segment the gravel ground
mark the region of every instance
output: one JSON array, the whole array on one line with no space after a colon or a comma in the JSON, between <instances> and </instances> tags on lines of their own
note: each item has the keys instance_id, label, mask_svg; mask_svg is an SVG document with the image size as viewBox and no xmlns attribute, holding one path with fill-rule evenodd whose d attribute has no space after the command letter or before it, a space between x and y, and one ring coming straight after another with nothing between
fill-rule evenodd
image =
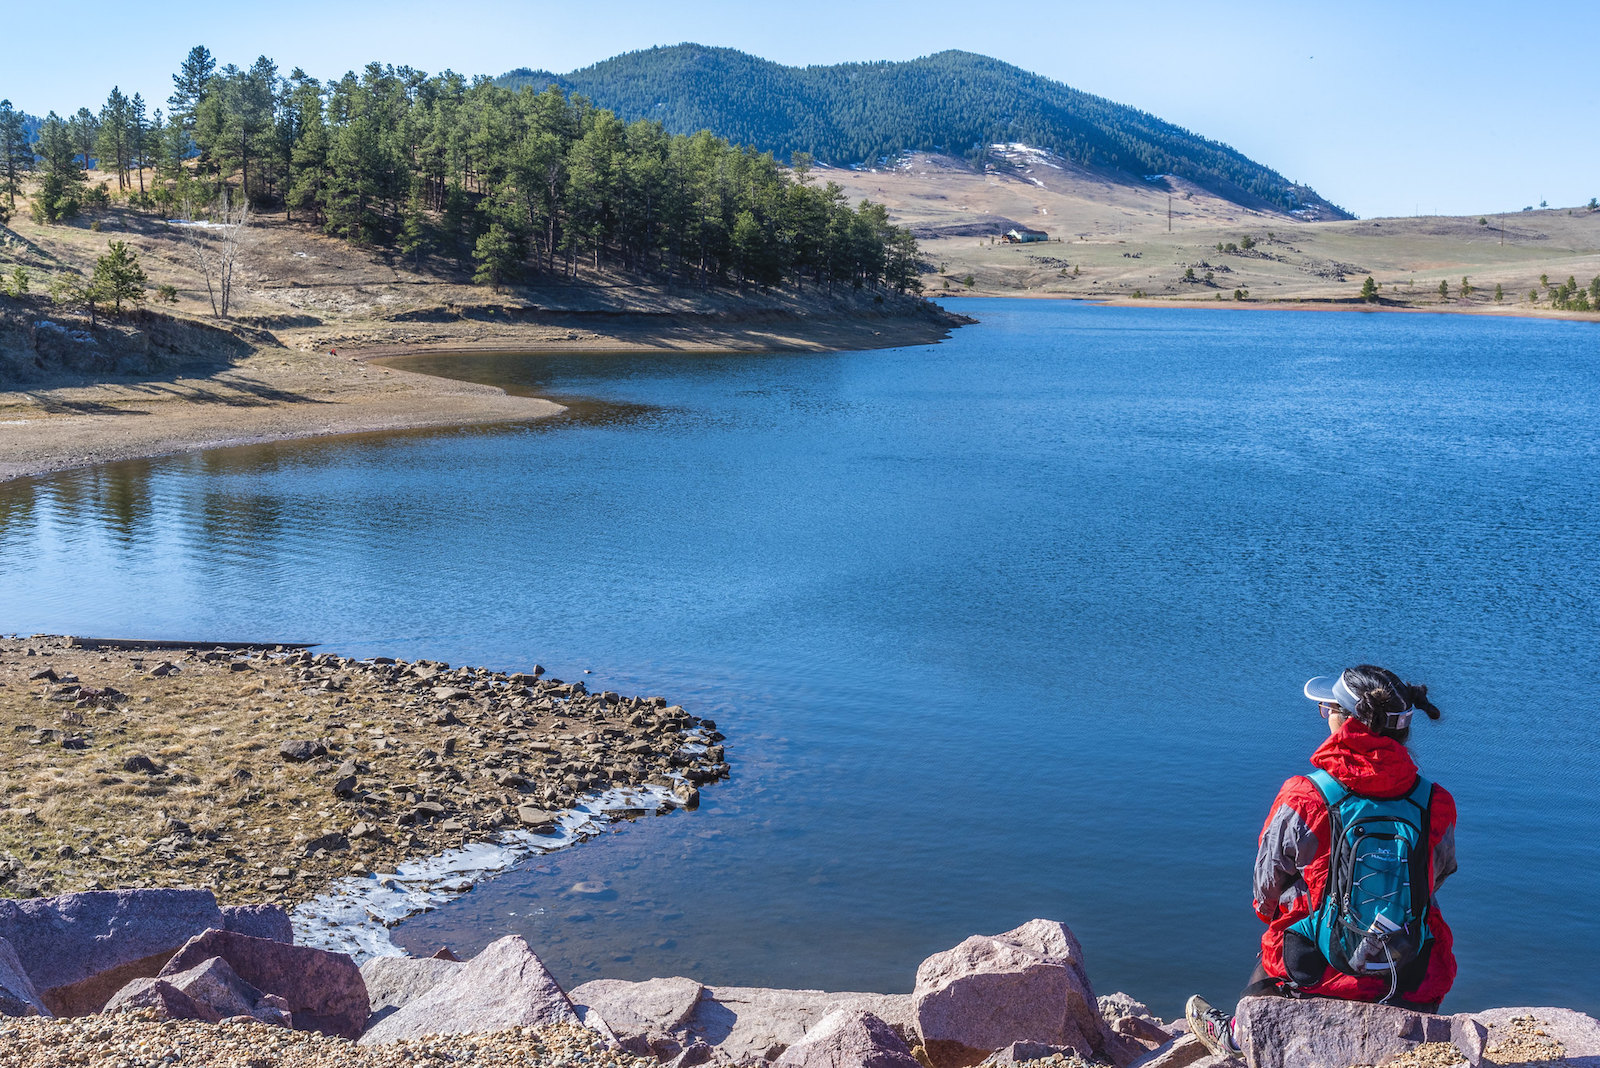
<instances>
[{"instance_id":1,"label":"gravel ground","mask_svg":"<svg viewBox=\"0 0 1600 1068\"><path fill-rule=\"evenodd\" d=\"M659 1068L657 1062L608 1049L598 1034L573 1024L537 1029L522 1028L475 1035L437 1036L363 1048L347 1040L251 1023L208 1024L195 1021L158 1021L149 1012L61 1020L21 1019L0 1021L0 1068L167 1068L176 1064L210 1068L416 1068L437 1065L515 1066L519 1068Z\"/></svg>"}]
</instances>

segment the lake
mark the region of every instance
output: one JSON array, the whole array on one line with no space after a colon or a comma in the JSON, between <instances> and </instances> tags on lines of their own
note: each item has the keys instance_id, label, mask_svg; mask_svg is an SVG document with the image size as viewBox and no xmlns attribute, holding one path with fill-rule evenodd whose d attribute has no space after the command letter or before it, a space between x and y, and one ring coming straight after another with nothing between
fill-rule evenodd
<instances>
[{"instance_id":1,"label":"lake","mask_svg":"<svg viewBox=\"0 0 1600 1068\"><path fill-rule=\"evenodd\" d=\"M502 934L523 933L563 982L683 974L711 983L905 992L925 955L1038 916L1064 920L1081 939L1097 991L1127 990L1171 1018L1190 992L1231 998L1251 968L1260 928L1249 907L1254 840L1279 782L1300 772L1326 730L1301 683L1366 660L1428 685L1445 718L1414 729L1412 751L1458 798L1460 871L1440 892L1462 968L1446 1011L1550 1003L1600 1012L1600 812L1600 568L1600 333L1592 324L1450 316L1108 308L1061 302L966 300L956 307L983 320L936 346L835 354L412 357L405 365L583 401L549 422L284 444L125 464L0 486L0 629L101 635L316 641L337 652L528 668L618 691L667 695L726 732L732 781L705 789L701 810L642 820L534 862L398 929L401 944L469 953Z\"/></svg>"}]
</instances>

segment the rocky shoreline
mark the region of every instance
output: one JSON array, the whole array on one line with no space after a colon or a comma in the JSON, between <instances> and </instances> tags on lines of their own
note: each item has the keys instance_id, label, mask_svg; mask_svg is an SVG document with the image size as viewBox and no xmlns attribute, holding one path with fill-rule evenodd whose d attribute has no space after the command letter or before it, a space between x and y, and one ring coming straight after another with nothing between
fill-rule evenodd
<instances>
[{"instance_id":1,"label":"rocky shoreline","mask_svg":"<svg viewBox=\"0 0 1600 1068\"><path fill-rule=\"evenodd\" d=\"M226 902L245 900L292 906L309 902L345 879L414 884L406 891L432 893L426 872L400 873L407 862L490 843L502 856L557 847L593 832L603 822L698 804L698 787L729 774L716 723L692 716L664 698L627 696L546 677L542 667L512 673L382 657L360 660L305 648L172 646L38 636L0 639L0 756L9 768L0 796L0 893L15 897L104 888L208 884Z\"/></svg>"},{"instance_id":2,"label":"rocky shoreline","mask_svg":"<svg viewBox=\"0 0 1600 1068\"><path fill-rule=\"evenodd\" d=\"M295 944L288 914L274 906L220 906L206 889L102 891L0 903L0 1066L53 1068L77 1065L153 1068L188 1062L221 1068L434 1065L666 1068L1016 1068L1188 1068L1457 1068L1600 1064L1600 1021L1560 1008L1508 1008L1440 1017L1387 1006L1313 999L1247 998L1238 1007L1239 1056L1212 1056L1182 1022L1167 1023L1125 993L1096 997L1080 945L1063 923L1037 919L997 936L974 936L921 962L912 992L901 995L713 987L682 977L642 981L597 980L563 991L522 937L504 936L464 963L445 951L432 958L378 957L359 967L350 955Z\"/></svg>"}]
</instances>

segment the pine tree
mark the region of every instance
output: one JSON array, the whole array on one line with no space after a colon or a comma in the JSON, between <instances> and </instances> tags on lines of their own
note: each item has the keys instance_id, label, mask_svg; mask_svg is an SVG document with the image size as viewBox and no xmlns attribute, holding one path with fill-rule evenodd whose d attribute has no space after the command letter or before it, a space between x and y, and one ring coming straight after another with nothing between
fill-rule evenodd
<instances>
[{"instance_id":1,"label":"pine tree","mask_svg":"<svg viewBox=\"0 0 1600 1068\"><path fill-rule=\"evenodd\" d=\"M131 142L131 101L114 86L98 116L95 144L101 170L111 170L116 176L119 190L126 190L129 185L132 155Z\"/></svg>"},{"instance_id":2,"label":"pine tree","mask_svg":"<svg viewBox=\"0 0 1600 1068\"><path fill-rule=\"evenodd\" d=\"M7 196L7 208L15 208L16 194L21 191L22 176L33 167L33 154L28 143L22 116L8 100L0 100L0 192Z\"/></svg>"},{"instance_id":3,"label":"pine tree","mask_svg":"<svg viewBox=\"0 0 1600 1068\"><path fill-rule=\"evenodd\" d=\"M208 83L217 65L208 49L203 46L194 46L187 55L178 73L173 75L174 92L168 99L168 120L187 138L192 135L195 119L198 109L208 90Z\"/></svg>"},{"instance_id":4,"label":"pine tree","mask_svg":"<svg viewBox=\"0 0 1600 1068\"><path fill-rule=\"evenodd\" d=\"M473 277L474 283L499 288L500 284L511 272L520 258L513 236L500 222L494 222L478 240L472 256L478 265Z\"/></svg>"},{"instance_id":5,"label":"pine tree","mask_svg":"<svg viewBox=\"0 0 1600 1068\"><path fill-rule=\"evenodd\" d=\"M97 259L91 284L99 301L112 301L116 313L120 314L122 301L140 303L145 300L146 276L139 264L137 255L121 240L110 242L107 253Z\"/></svg>"},{"instance_id":6,"label":"pine tree","mask_svg":"<svg viewBox=\"0 0 1600 1068\"><path fill-rule=\"evenodd\" d=\"M146 114L146 106L141 94L135 93L128 110L129 123L128 127L134 167L137 172L140 200L144 202L145 194L144 172L148 162L148 154L150 146L151 125Z\"/></svg>"},{"instance_id":7,"label":"pine tree","mask_svg":"<svg viewBox=\"0 0 1600 1068\"><path fill-rule=\"evenodd\" d=\"M85 172L91 167L98 139L99 119L85 107L80 107L69 123L76 152L82 156L82 168Z\"/></svg>"},{"instance_id":8,"label":"pine tree","mask_svg":"<svg viewBox=\"0 0 1600 1068\"><path fill-rule=\"evenodd\" d=\"M40 184L31 206L37 221L54 223L77 215L81 207L82 187L87 177L77 161L77 144L68 123L52 111L43 120L34 149L39 158L41 174Z\"/></svg>"},{"instance_id":9,"label":"pine tree","mask_svg":"<svg viewBox=\"0 0 1600 1068\"><path fill-rule=\"evenodd\" d=\"M1378 298L1379 294L1377 285L1373 277L1369 275L1365 279L1361 287L1360 296L1363 301L1370 302L1375 302Z\"/></svg>"}]
</instances>

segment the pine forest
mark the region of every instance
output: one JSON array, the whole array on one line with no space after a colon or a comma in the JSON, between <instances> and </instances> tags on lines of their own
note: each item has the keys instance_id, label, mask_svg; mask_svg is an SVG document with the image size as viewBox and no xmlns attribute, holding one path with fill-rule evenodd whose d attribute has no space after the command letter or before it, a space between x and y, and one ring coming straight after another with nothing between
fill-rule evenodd
<instances>
[{"instance_id":1,"label":"pine forest","mask_svg":"<svg viewBox=\"0 0 1600 1068\"><path fill-rule=\"evenodd\" d=\"M286 76L265 56L246 68L218 65L206 47L195 47L178 70L165 112L114 88L102 107L33 121L0 101L0 204L15 206L29 170L35 171L30 209L41 222L56 222L109 195L105 184L86 181L89 168L114 175L117 194L136 207L174 217L229 218L230 203L315 223L336 237L414 258L454 261L485 285L575 275L581 267L639 272L684 285L813 285L916 291L921 264L910 231L891 224L883 206L864 201L852 207L836 184L816 181L803 153L784 166L769 152L731 145L710 132L671 135L655 120L627 121L555 86L507 88L490 80L376 64L326 84L296 68Z\"/></svg>"}]
</instances>

